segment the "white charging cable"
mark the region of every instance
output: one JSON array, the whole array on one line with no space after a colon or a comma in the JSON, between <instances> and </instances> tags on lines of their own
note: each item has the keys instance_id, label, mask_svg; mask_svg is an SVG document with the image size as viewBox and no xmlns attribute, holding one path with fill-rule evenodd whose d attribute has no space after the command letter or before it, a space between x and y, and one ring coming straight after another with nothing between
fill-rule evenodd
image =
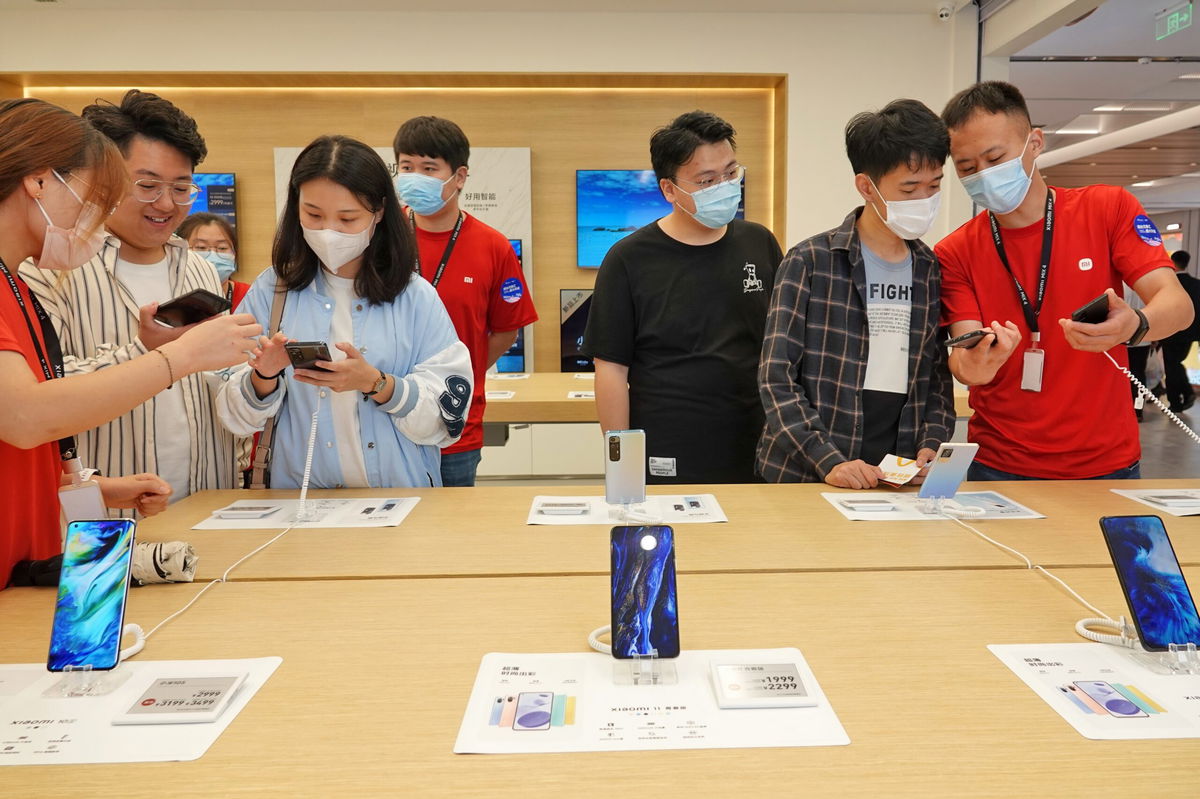
<instances>
[{"instance_id":1,"label":"white charging cable","mask_svg":"<svg viewBox=\"0 0 1200 799\"><path fill-rule=\"evenodd\" d=\"M1080 636L1097 642L1134 648L1138 647L1138 637L1123 617L1119 621L1112 618L1085 599L1063 580L1040 565L1034 564L1028 556L988 536L973 526L951 515L945 515L952 521L970 531L989 543L1012 554L1024 562L1028 569L1038 571L1061 586L1080 603L1097 615L1097 618L1082 619L1076 623L1076 631ZM1090 627L1107 627L1118 631L1118 635L1108 635L1095 632Z\"/></svg>"},{"instance_id":2,"label":"white charging cable","mask_svg":"<svg viewBox=\"0 0 1200 799\"><path fill-rule=\"evenodd\" d=\"M600 636L605 635L611 632L611 625L604 625L592 631L588 636L588 643L591 648L602 654L611 654L612 650L610 644L605 644L599 640Z\"/></svg>"},{"instance_id":3,"label":"white charging cable","mask_svg":"<svg viewBox=\"0 0 1200 799\"><path fill-rule=\"evenodd\" d=\"M1200 436L1195 432L1173 412L1165 405L1127 368L1121 367L1109 353L1105 352L1104 354L1117 369L1127 376L1144 398L1148 399L1162 411L1170 420L1184 431L1195 443L1200 444Z\"/></svg>"},{"instance_id":4,"label":"white charging cable","mask_svg":"<svg viewBox=\"0 0 1200 799\"><path fill-rule=\"evenodd\" d=\"M230 575L238 566L269 547L290 532L301 519L307 492L311 477L311 467L315 446L317 427L317 421L320 405L320 393L313 412L297 517L296 521L266 542L240 558L228 567L221 576L209 582L188 601L184 606L161 621L143 636L141 627L135 624L127 624L123 633L137 635L137 641L127 649L121 652L120 661L135 655L143 649L145 642L161 628L188 610L210 589L219 583L227 582Z\"/></svg>"}]
</instances>

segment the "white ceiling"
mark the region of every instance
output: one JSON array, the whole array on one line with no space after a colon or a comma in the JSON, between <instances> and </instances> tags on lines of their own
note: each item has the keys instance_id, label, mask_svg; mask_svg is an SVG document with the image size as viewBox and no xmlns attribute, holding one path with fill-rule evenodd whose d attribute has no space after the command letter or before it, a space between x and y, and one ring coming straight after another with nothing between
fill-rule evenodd
<instances>
[{"instance_id":1,"label":"white ceiling","mask_svg":"<svg viewBox=\"0 0 1200 799\"><path fill-rule=\"evenodd\" d=\"M1055 134L1060 129L1106 133L1200 103L1200 80L1178 80L1181 74L1200 74L1200 62L1178 62L1124 63L1039 60L1010 62L1010 80L1023 90L1035 124L1046 126L1049 150L1088 139L1091 133ZM1108 0L1091 15L1073 25L1063 27L1017 54L1016 58L1085 57L1109 57L1124 56L1153 58L1200 57L1200 23L1157 42L1155 38L1155 13L1177 4L1178 0ZM1160 192L1156 200L1167 197L1181 201L1181 206L1200 207L1200 180L1189 178L1174 181L1170 192ZM1098 106L1133 106L1123 111L1095 111ZM1140 196L1149 188L1131 188Z\"/></svg>"},{"instance_id":2,"label":"white ceiling","mask_svg":"<svg viewBox=\"0 0 1200 799\"><path fill-rule=\"evenodd\" d=\"M337 0L336 4L327 0L203 0L199 4L194 0L57 0L53 3L34 0L0 0L0 10L56 9L194 11L200 8L211 10L258 11L346 11L528 12L678 12L865 13L935 13L935 0L741 0L735 3L728 0L607 0L602 3L580 0L440 0L432 4L426 0Z\"/></svg>"}]
</instances>

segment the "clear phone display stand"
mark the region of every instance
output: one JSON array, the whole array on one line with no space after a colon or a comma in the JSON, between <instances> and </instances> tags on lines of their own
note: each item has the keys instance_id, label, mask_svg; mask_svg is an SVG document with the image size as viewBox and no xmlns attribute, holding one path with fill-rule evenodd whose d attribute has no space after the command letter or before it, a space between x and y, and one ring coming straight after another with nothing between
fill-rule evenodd
<instances>
[{"instance_id":1,"label":"clear phone display stand","mask_svg":"<svg viewBox=\"0 0 1200 799\"><path fill-rule=\"evenodd\" d=\"M670 685L679 682L675 662L658 658L657 650L653 650L649 655L634 655L631 659L614 659L613 668L613 682L617 685Z\"/></svg>"},{"instance_id":2,"label":"clear phone display stand","mask_svg":"<svg viewBox=\"0 0 1200 799\"><path fill-rule=\"evenodd\" d=\"M69 666L64 668L62 678L53 684L46 691L44 695L69 698L102 696L111 693L125 683L131 675L130 671L119 664L111 670L95 670L89 665L77 667Z\"/></svg>"},{"instance_id":3,"label":"clear phone display stand","mask_svg":"<svg viewBox=\"0 0 1200 799\"><path fill-rule=\"evenodd\" d=\"M639 510L635 504L626 503L619 506L609 505L609 517L612 521L628 525L640 525L659 524L662 520L647 511L644 507Z\"/></svg>"},{"instance_id":4,"label":"clear phone display stand","mask_svg":"<svg viewBox=\"0 0 1200 799\"><path fill-rule=\"evenodd\" d=\"M1166 652L1151 652L1143 650L1136 650L1132 652L1132 657L1141 664L1157 673L1167 675L1200 675L1200 654L1195 643L1179 644L1171 643Z\"/></svg>"}]
</instances>

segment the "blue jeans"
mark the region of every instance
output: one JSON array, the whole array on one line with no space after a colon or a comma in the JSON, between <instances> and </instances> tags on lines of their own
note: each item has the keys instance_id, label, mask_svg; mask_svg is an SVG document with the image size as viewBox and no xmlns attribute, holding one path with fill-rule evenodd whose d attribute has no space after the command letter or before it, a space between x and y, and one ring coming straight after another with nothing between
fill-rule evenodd
<instances>
[{"instance_id":1,"label":"blue jeans","mask_svg":"<svg viewBox=\"0 0 1200 799\"><path fill-rule=\"evenodd\" d=\"M477 449L450 454L442 453L441 458L441 474L443 486L452 487L469 487L475 485L477 467L481 460L481 450Z\"/></svg>"},{"instance_id":2,"label":"blue jeans","mask_svg":"<svg viewBox=\"0 0 1200 799\"><path fill-rule=\"evenodd\" d=\"M1041 479L1002 471L975 461L970 464L966 480L973 481L1029 480ZM1140 460L1127 468L1119 469L1111 473L1088 479L1140 479Z\"/></svg>"}]
</instances>

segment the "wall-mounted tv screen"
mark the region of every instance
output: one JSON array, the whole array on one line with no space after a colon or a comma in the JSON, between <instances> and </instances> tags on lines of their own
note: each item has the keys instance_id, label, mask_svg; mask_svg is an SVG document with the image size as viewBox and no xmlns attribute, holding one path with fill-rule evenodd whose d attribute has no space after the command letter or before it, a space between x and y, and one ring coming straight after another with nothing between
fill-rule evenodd
<instances>
[{"instance_id":1,"label":"wall-mounted tv screen","mask_svg":"<svg viewBox=\"0 0 1200 799\"><path fill-rule=\"evenodd\" d=\"M525 327L517 330L517 336L511 347L499 357L495 365L497 373L520 373L526 371L525 343ZM520 266L524 269L522 239L509 239Z\"/></svg>"},{"instance_id":2,"label":"wall-mounted tv screen","mask_svg":"<svg viewBox=\"0 0 1200 799\"><path fill-rule=\"evenodd\" d=\"M188 214L203 212L212 213L225 218L236 230L237 226L235 194L235 173L194 173L193 182L200 188L200 192L190 209Z\"/></svg>"},{"instance_id":3,"label":"wall-mounted tv screen","mask_svg":"<svg viewBox=\"0 0 1200 799\"><path fill-rule=\"evenodd\" d=\"M588 268L598 268L609 248L618 241L638 229L670 213L672 207L664 198L652 170L577 170L576 214L577 218L577 266ZM744 182L742 188L743 196L737 214L737 218L744 218Z\"/></svg>"},{"instance_id":4,"label":"wall-mounted tv screen","mask_svg":"<svg viewBox=\"0 0 1200 799\"><path fill-rule=\"evenodd\" d=\"M594 360L583 353L583 342L593 290L589 289L560 289L560 340L561 372L595 372Z\"/></svg>"}]
</instances>

